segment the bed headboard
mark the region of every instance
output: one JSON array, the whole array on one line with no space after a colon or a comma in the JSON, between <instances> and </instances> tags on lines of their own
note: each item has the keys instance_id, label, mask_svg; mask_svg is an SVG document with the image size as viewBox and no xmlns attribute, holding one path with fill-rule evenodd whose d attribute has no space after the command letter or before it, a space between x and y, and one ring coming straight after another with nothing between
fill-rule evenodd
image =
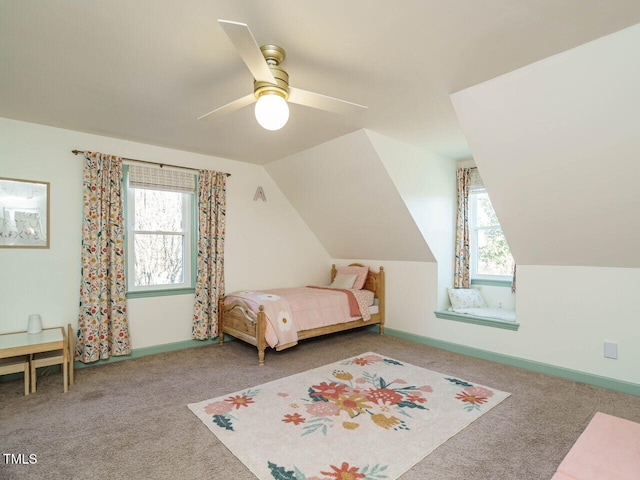
<instances>
[{"instance_id":1,"label":"bed headboard","mask_svg":"<svg viewBox=\"0 0 640 480\"><path fill-rule=\"evenodd\" d=\"M365 289L374 292L374 298L384 298L385 288L385 274L384 269L381 265L378 272L373 272L370 268L363 289ZM337 269L335 264L333 263L331 273L331 283L334 280L337 273ZM348 266L356 266L361 267L365 265L357 263L353 263Z\"/></svg>"}]
</instances>

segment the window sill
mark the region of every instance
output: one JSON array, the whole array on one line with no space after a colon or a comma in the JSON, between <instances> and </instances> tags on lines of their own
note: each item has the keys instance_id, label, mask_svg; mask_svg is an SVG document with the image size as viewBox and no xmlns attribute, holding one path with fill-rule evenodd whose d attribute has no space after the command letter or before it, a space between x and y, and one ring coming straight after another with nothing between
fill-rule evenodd
<instances>
[{"instance_id":1,"label":"window sill","mask_svg":"<svg viewBox=\"0 0 640 480\"><path fill-rule=\"evenodd\" d=\"M195 287L189 287L187 288L174 289L158 290L138 291L132 292L126 292L126 299L146 298L164 296L182 295L195 293Z\"/></svg>"},{"instance_id":2,"label":"window sill","mask_svg":"<svg viewBox=\"0 0 640 480\"><path fill-rule=\"evenodd\" d=\"M456 321L490 327L505 329L515 331L519 329L520 324L516 322L467 314L458 313L450 311L434 311L437 318Z\"/></svg>"},{"instance_id":3,"label":"window sill","mask_svg":"<svg viewBox=\"0 0 640 480\"><path fill-rule=\"evenodd\" d=\"M513 281L511 280L506 280L484 279L471 279L470 284L473 285L495 286L500 287L511 288Z\"/></svg>"}]
</instances>

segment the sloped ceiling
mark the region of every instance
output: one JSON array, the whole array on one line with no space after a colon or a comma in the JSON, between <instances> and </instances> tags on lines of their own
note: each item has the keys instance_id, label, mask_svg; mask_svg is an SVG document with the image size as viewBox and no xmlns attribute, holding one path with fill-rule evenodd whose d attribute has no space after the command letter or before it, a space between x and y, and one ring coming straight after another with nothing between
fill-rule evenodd
<instances>
[{"instance_id":1,"label":"sloped ceiling","mask_svg":"<svg viewBox=\"0 0 640 480\"><path fill-rule=\"evenodd\" d=\"M362 129L308 150L268 164L265 168L323 245L332 258L354 258L405 261L418 261L435 262L435 258L383 164L367 133Z\"/></svg>"},{"instance_id":2,"label":"sloped ceiling","mask_svg":"<svg viewBox=\"0 0 640 480\"><path fill-rule=\"evenodd\" d=\"M5 0L0 2L0 113L2 117L141 142L259 164L266 164L363 128L452 159L468 158L469 150L450 103L449 94L640 22L639 0L409 0L325 1L275 0ZM279 132L267 132L257 125L250 106L216 120L198 121L198 116L252 92L253 78L216 20L225 19L248 23L258 44L276 43L288 52L283 65L292 78L290 85L369 106L364 115L350 118L292 104L290 122Z\"/></svg>"},{"instance_id":3,"label":"sloped ceiling","mask_svg":"<svg viewBox=\"0 0 640 480\"><path fill-rule=\"evenodd\" d=\"M640 268L640 187L640 136L638 115L640 111L640 24L544 60L452 95L452 101L475 160L487 187L517 263L522 264L618 267Z\"/></svg>"}]
</instances>

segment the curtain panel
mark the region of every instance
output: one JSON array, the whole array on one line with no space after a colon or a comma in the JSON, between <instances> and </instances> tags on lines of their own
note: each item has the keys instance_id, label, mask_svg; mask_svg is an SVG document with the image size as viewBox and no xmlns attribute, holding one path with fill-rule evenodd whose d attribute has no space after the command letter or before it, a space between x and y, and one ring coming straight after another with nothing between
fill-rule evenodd
<instances>
[{"instance_id":1,"label":"curtain panel","mask_svg":"<svg viewBox=\"0 0 640 480\"><path fill-rule=\"evenodd\" d=\"M86 363L117 356L130 354L129 330L127 315L124 252L124 220L122 162L120 157L89 152L85 152L83 187L82 261L77 345L74 358Z\"/></svg>"},{"instance_id":2,"label":"curtain panel","mask_svg":"<svg viewBox=\"0 0 640 480\"><path fill-rule=\"evenodd\" d=\"M470 270L469 223L468 219L469 213L469 192L485 191L485 185L476 167L472 168L459 168L457 171L457 207L456 230L454 277L454 288L470 288ZM512 292L516 293L516 266L514 263L513 272L513 280L511 288Z\"/></svg>"},{"instance_id":3,"label":"curtain panel","mask_svg":"<svg viewBox=\"0 0 640 480\"><path fill-rule=\"evenodd\" d=\"M224 275L224 251L226 220L226 174L207 170L200 170L198 178L198 239L197 268L195 292L195 303L192 330L192 338L199 340L204 340L218 336L218 300L225 294Z\"/></svg>"},{"instance_id":4,"label":"curtain panel","mask_svg":"<svg viewBox=\"0 0 640 480\"><path fill-rule=\"evenodd\" d=\"M472 169L468 168L461 168L457 170L457 205L456 228L455 250L454 279L453 283L455 288L469 288L470 284L470 275L469 258L470 254L469 239L468 208L468 200L470 188L470 178Z\"/></svg>"}]
</instances>

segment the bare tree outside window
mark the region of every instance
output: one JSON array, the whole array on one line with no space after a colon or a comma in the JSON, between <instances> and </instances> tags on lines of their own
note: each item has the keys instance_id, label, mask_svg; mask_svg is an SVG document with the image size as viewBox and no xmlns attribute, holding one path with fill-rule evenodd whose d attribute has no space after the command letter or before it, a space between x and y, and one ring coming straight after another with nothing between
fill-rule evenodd
<instances>
[{"instance_id":1,"label":"bare tree outside window","mask_svg":"<svg viewBox=\"0 0 640 480\"><path fill-rule=\"evenodd\" d=\"M185 240L186 226L184 206L182 193L166 191L133 188L135 209L132 235L134 235L134 248L135 276L134 283L136 287L159 285L170 285L184 283L185 267Z\"/></svg>"},{"instance_id":2,"label":"bare tree outside window","mask_svg":"<svg viewBox=\"0 0 640 480\"><path fill-rule=\"evenodd\" d=\"M513 272L514 260L503 232L488 195L486 192L472 194L476 203L475 233L477 245L476 274L480 275L503 276L510 276Z\"/></svg>"}]
</instances>

